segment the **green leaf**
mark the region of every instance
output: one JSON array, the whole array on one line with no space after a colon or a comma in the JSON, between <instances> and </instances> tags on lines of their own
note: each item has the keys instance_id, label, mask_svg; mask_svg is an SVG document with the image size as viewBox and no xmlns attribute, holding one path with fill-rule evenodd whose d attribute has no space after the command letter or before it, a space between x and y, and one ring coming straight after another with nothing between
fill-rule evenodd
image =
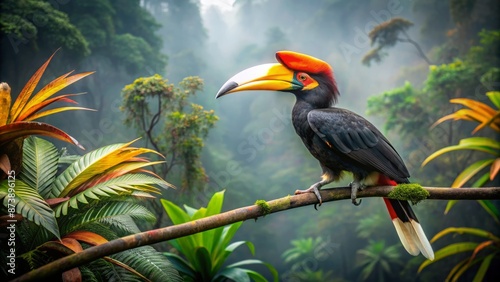
<instances>
[{"instance_id":1,"label":"green leaf","mask_svg":"<svg viewBox=\"0 0 500 282\"><path fill-rule=\"evenodd\" d=\"M459 150L476 150L488 153L498 157L500 147L500 143L492 139L483 137L472 137L470 138L461 139L458 145L449 146L441 149L435 152L429 156L423 161L422 166L424 166L429 162L434 159L448 152Z\"/></svg>"},{"instance_id":2,"label":"green leaf","mask_svg":"<svg viewBox=\"0 0 500 282\"><path fill-rule=\"evenodd\" d=\"M70 183L79 175L94 164L117 150L126 146L126 144L120 143L117 144L109 145L92 151L79 158L79 159L68 167L64 172L57 176L57 177L53 184L53 190L49 198L61 197L61 193L66 187ZM93 172L95 174L103 171L104 170L98 171L97 170Z\"/></svg>"},{"instance_id":3,"label":"green leaf","mask_svg":"<svg viewBox=\"0 0 500 282\"><path fill-rule=\"evenodd\" d=\"M479 204L490 214L497 223L499 223L500 212L492 202L488 200L478 200Z\"/></svg>"},{"instance_id":4,"label":"green leaf","mask_svg":"<svg viewBox=\"0 0 500 282\"><path fill-rule=\"evenodd\" d=\"M487 256L483 259L483 261L480 266L473 279L473 282L479 282L483 281L484 277L490 266L492 259L495 257L496 253L494 253Z\"/></svg>"},{"instance_id":5,"label":"green leaf","mask_svg":"<svg viewBox=\"0 0 500 282\"><path fill-rule=\"evenodd\" d=\"M202 277L202 281L209 281L212 276L213 276L212 269L212 262L211 257L208 251L205 247L198 247L195 252L196 260L192 262L194 267L201 276Z\"/></svg>"},{"instance_id":6,"label":"green leaf","mask_svg":"<svg viewBox=\"0 0 500 282\"><path fill-rule=\"evenodd\" d=\"M58 164L59 154L56 148L52 143L37 137L31 136L24 140L23 149L23 167L19 178L25 183L36 190L44 199L50 192L49 187L54 180L57 172Z\"/></svg>"},{"instance_id":7,"label":"green leaf","mask_svg":"<svg viewBox=\"0 0 500 282\"><path fill-rule=\"evenodd\" d=\"M194 236L190 235L191 236L187 236L173 240L177 243L174 247L186 257L189 262L193 263L196 258L194 252L195 248L199 246L198 242ZM179 207L173 203L165 199L161 199L161 202L170 219L175 225L191 221L191 219L188 214Z\"/></svg>"},{"instance_id":8,"label":"green leaf","mask_svg":"<svg viewBox=\"0 0 500 282\"><path fill-rule=\"evenodd\" d=\"M175 254L166 252L164 253L163 253L169 260L176 269L180 272L190 277L194 280L196 278L196 274L194 269L190 266L188 262L181 257Z\"/></svg>"},{"instance_id":9,"label":"green leaf","mask_svg":"<svg viewBox=\"0 0 500 282\"><path fill-rule=\"evenodd\" d=\"M447 214L456 203L458 203L458 200L449 200L445 209L444 214Z\"/></svg>"},{"instance_id":10,"label":"green leaf","mask_svg":"<svg viewBox=\"0 0 500 282\"><path fill-rule=\"evenodd\" d=\"M222 271L217 274L214 278L215 281L224 281L226 280L221 278L224 278L229 279L233 281L244 282L250 282L250 278L248 274L242 269L238 268L233 268L227 267Z\"/></svg>"},{"instance_id":11,"label":"green leaf","mask_svg":"<svg viewBox=\"0 0 500 282\"><path fill-rule=\"evenodd\" d=\"M60 220L61 226L61 232L64 234L84 228L84 226L94 222L105 222L111 218L126 215L138 220L150 222L154 222L156 219L155 215L143 206L132 202L115 201L111 201L99 205L93 206L85 212L79 212L76 216L66 217L62 217Z\"/></svg>"},{"instance_id":12,"label":"green leaf","mask_svg":"<svg viewBox=\"0 0 500 282\"><path fill-rule=\"evenodd\" d=\"M251 259L246 259L248 260L244 260L228 265L227 268L238 268L242 266L248 265L257 264L265 265L270 271L273 277L274 281L278 281L279 279L277 270L270 264L262 261L261 260Z\"/></svg>"},{"instance_id":13,"label":"green leaf","mask_svg":"<svg viewBox=\"0 0 500 282\"><path fill-rule=\"evenodd\" d=\"M38 225L42 226L50 232L60 239L59 229L53 211L41 196L32 188L25 183L19 180L10 183L6 180L0 181L0 200L3 199L3 205L8 209L16 207L15 208L16 213L23 215L22 216ZM10 187L11 191L8 191Z\"/></svg>"},{"instance_id":14,"label":"green leaf","mask_svg":"<svg viewBox=\"0 0 500 282\"><path fill-rule=\"evenodd\" d=\"M500 241L500 238L497 237L490 232L482 229L477 228L463 227L450 227L441 231L437 234L431 239L431 244L446 235L452 233L464 234L468 234L493 240Z\"/></svg>"},{"instance_id":15,"label":"green leaf","mask_svg":"<svg viewBox=\"0 0 500 282\"><path fill-rule=\"evenodd\" d=\"M500 109L500 91L489 91L491 92L487 92L486 94L495 106L499 109Z\"/></svg>"},{"instance_id":16,"label":"green leaf","mask_svg":"<svg viewBox=\"0 0 500 282\"><path fill-rule=\"evenodd\" d=\"M486 159L484 160L480 160L472 164L463 170L456 178L453 183L451 187L455 188L457 187L461 187L470 179L480 171L492 163L493 163L494 159Z\"/></svg>"},{"instance_id":17,"label":"green leaf","mask_svg":"<svg viewBox=\"0 0 500 282\"><path fill-rule=\"evenodd\" d=\"M219 192L214 193L207 206L206 212L206 216L210 216L218 214L221 212L224 199L224 190ZM216 238L219 238L222 232L223 228L219 227L214 229L205 231L202 236L203 244L209 251L211 254L217 246L214 245L218 242L214 242Z\"/></svg>"},{"instance_id":18,"label":"green leaf","mask_svg":"<svg viewBox=\"0 0 500 282\"><path fill-rule=\"evenodd\" d=\"M78 208L77 201L86 204L88 200L93 199L99 200L103 197L109 197L112 195L118 195L122 193L129 194L136 190L144 192L150 192L159 193L158 189L149 185L155 184L158 185L164 185L164 180L159 178L144 174L136 173L135 174L129 173L97 184L91 187L86 189L71 197L69 201L64 202L58 205L54 210L57 218L61 215L66 215L67 213L68 205L76 209Z\"/></svg>"},{"instance_id":19,"label":"green leaf","mask_svg":"<svg viewBox=\"0 0 500 282\"><path fill-rule=\"evenodd\" d=\"M239 241L235 242L226 247L226 249L225 250L229 252L233 252L235 249L244 244L246 244L248 247L252 255L255 255L255 248L252 242L248 241Z\"/></svg>"},{"instance_id":20,"label":"green leaf","mask_svg":"<svg viewBox=\"0 0 500 282\"><path fill-rule=\"evenodd\" d=\"M488 147L494 149L500 149L500 142L497 141L490 138L484 137L469 137L471 138L466 138L462 139L459 141L459 145L468 146L481 146Z\"/></svg>"},{"instance_id":21,"label":"green leaf","mask_svg":"<svg viewBox=\"0 0 500 282\"><path fill-rule=\"evenodd\" d=\"M445 247L435 252L435 256L434 260L427 260L423 262L420 266L417 272L421 272L425 267L442 259L449 256L457 254L463 252L472 251L477 247L478 243L472 242L463 242L459 243L456 243L448 245ZM435 235L435 237L433 239L437 237Z\"/></svg>"},{"instance_id":22,"label":"green leaf","mask_svg":"<svg viewBox=\"0 0 500 282\"><path fill-rule=\"evenodd\" d=\"M182 280L177 271L166 257L162 254L158 252L151 246L145 246L125 251L111 256L113 258L131 267L152 281L164 281L181 282Z\"/></svg>"}]
</instances>

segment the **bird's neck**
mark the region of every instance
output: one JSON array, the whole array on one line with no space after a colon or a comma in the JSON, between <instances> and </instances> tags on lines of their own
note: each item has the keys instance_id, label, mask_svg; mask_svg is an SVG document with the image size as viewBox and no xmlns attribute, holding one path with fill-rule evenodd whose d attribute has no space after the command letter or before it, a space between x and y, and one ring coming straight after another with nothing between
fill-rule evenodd
<instances>
[{"instance_id":1,"label":"bird's neck","mask_svg":"<svg viewBox=\"0 0 500 282\"><path fill-rule=\"evenodd\" d=\"M305 130L310 130L310 128L308 124L307 116L310 111L315 109L315 107L309 103L305 102L304 100L298 99L297 100L292 110L292 122L295 129L299 136L304 136L308 134L310 132L301 132Z\"/></svg>"}]
</instances>

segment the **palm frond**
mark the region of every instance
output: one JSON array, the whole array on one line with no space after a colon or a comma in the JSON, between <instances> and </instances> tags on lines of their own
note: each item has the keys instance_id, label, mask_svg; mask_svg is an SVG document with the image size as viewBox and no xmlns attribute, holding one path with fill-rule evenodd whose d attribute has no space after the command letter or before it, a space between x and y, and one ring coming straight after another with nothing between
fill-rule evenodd
<instances>
[{"instance_id":1,"label":"palm frond","mask_svg":"<svg viewBox=\"0 0 500 282\"><path fill-rule=\"evenodd\" d=\"M126 215L138 220L142 220L152 222L156 220L156 216L143 206L130 202L121 202L111 201L92 207L83 213L79 213L68 218L66 217L60 219L61 230L61 234L65 234L80 229L85 225L94 222L107 223L115 217Z\"/></svg>"},{"instance_id":2,"label":"palm frond","mask_svg":"<svg viewBox=\"0 0 500 282\"><path fill-rule=\"evenodd\" d=\"M9 193L9 184L7 180L0 182L0 199L3 199L4 206L10 208L9 204L15 206L16 213L21 214L22 216L38 225L42 226L57 237L60 238L58 226L54 216L54 212L40 195L32 188L25 183L19 180L15 180L15 193ZM14 194L14 197L9 196Z\"/></svg>"},{"instance_id":3,"label":"palm frond","mask_svg":"<svg viewBox=\"0 0 500 282\"><path fill-rule=\"evenodd\" d=\"M95 178L100 177L104 174L113 172L113 168L123 163L133 160L136 156L147 153L157 153L156 151L145 148L139 148L127 147L135 140L125 144L121 143L107 146L97 149L84 155L77 161L72 164L61 174L57 177L53 184L51 197L63 197L71 194L74 190L79 188L83 184Z\"/></svg>"},{"instance_id":4,"label":"palm frond","mask_svg":"<svg viewBox=\"0 0 500 282\"><path fill-rule=\"evenodd\" d=\"M113 255L113 258L126 264L134 269L152 281L182 281L182 280L178 273L167 258L150 246L146 246L130 250L129 250Z\"/></svg>"},{"instance_id":5,"label":"palm frond","mask_svg":"<svg viewBox=\"0 0 500 282\"><path fill-rule=\"evenodd\" d=\"M38 192L41 196L45 198L49 192L48 188L55 178L57 171L59 155L57 149L52 143L37 137L32 136L24 140L23 151L23 168L20 175L20 179Z\"/></svg>"},{"instance_id":6,"label":"palm frond","mask_svg":"<svg viewBox=\"0 0 500 282\"><path fill-rule=\"evenodd\" d=\"M78 202L87 204L90 199L101 200L102 197L109 197L113 195L130 194L135 190L145 192L160 193L159 189L151 185L158 185L164 187L168 187L167 183L163 180L158 178L143 174L128 174L112 179L87 189L73 196L67 201L60 204L54 209L57 218L62 215L66 215L70 206L73 208L78 209Z\"/></svg>"}]
</instances>

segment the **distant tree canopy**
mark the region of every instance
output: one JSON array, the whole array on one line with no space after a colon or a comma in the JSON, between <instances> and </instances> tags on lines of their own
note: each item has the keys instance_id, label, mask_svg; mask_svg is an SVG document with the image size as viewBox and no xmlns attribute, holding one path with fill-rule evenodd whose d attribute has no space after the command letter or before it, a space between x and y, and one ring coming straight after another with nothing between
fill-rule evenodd
<instances>
[{"instance_id":1,"label":"distant tree canopy","mask_svg":"<svg viewBox=\"0 0 500 282\"><path fill-rule=\"evenodd\" d=\"M133 0L121 1L100 0L78 1L68 1L60 4L56 1L30 0L5 0L0 5L0 29L2 63L0 76L14 87L19 85L18 79L26 73L28 69L33 69L34 62L52 53L58 48L62 48L65 59L60 60L59 66L69 64L75 65L85 58L89 59L107 57L113 62L107 66L117 69L123 68L129 73L136 73L142 69L147 68L157 71L163 70L166 65L166 57L160 54L162 40L154 33L160 26L149 13L140 6L140 1Z\"/></svg>"}]
</instances>

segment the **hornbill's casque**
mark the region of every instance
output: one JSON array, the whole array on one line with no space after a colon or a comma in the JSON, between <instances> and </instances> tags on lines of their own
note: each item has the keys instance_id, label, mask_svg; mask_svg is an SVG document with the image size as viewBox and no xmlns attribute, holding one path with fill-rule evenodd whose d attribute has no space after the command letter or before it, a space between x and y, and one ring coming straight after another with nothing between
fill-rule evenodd
<instances>
[{"instance_id":1,"label":"hornbill's casque","mask_svg":"<svg viewBox=\"0 0 500 282\"><path fill-rule=\"evenodd\" d=\"M348 110L332 107L340 96L331 66L322 60L300 53L289 51L279 51L275 54L279 63L258 65L242 71L231 78L223 85L217 94L216 98L235 92L247 90L272 90L290 92L296 96L296 102L292 111L292 120L294 128L311 154L319 161L323 172L321 180L305 190L297 190L295 194L313 192L321 203L320 188L328 183L339 180L345 171L352 173L354 179L351 185L351 200L356 205L360 204L356 200L356 192L368 185L395 185L408 182L409 173L402 159L390 143L377 128L364 118ZM417 255L421 252L426 258L434 259L433 250L408 202L384 198L390 216L403 245L410 254Z\"/></svg>"}]
</instances>

